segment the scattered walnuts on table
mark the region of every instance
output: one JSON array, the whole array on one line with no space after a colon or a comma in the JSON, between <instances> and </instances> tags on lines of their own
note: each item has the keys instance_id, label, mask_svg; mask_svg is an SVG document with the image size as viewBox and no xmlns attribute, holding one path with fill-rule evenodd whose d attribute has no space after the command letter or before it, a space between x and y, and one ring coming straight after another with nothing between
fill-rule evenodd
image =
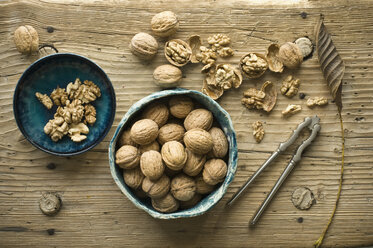
<instances>
[{"instance_id":1,"label":"scattered walnuts on table","mask_svg":"<svg viewBox=\"0 0 373 248\"><path fill-rule=\"evenodd\" d=\"M291 42L287 42L280 46L279 51L279 58L285 66L289 68L290 69L294 69L298 67L303 61L303 56L302 52L299 47L295 44Z\"/></svg>"},{"instance_id":2,"label":"scattered walnuts on table","mask_svg":"<svg viewBox=\"0 0 373 248\"><path fill-rule=\"evenodd\" d=\"M259 121L257 121L252 124L253 130L253 135L257 143L260 143L264 137L265 131L264 133L263 123Z\"/></svg>"},{"instance_id":3,"label":"scattered walnuts on table","mask_svg":"<svg viewBox=\"0 0 373 248\"><path fill-rule=\"evenodd\" d=\"M178 86L182 77L182 71L177 67L172 65L166 64L164 65L159 66L154 70L153 75L154 83L159 86L163 88L169 88Z\"/></svg>"},{"instance_id":4,"label":"scattered walnuts on table","mask_svg":"<svg viewBox=\"0 0 373 248\"><path fill-rule=\"evenodd\" d=\"M141 33L136 34L132 39L130 43L130 50L133 54L141 59L146 60L150 60L154 57L157 52L158 48L158 43L154 37L149 34L141 32Z\"/></svg>"},{"instance_id":5,"label":"scattered walnuts on table","mask_svg":"<svg viewBox=\"0 0 373 248\"><path fill-rule=\"evenodd\" d=\"M153 208L160 212L175 212L179 207L183 209L192 207L200 201L204 195L211 193L215 188L217 184L223 181L227 172L227 163L220 158L227 159L228 141L223 131L217 127L212 127L213 117L211 112L203 108L194 109L194 104L192 99L186 96L174 96L167 99L168 103L163 99L148 105L139 114L132 125L124 129L117 142L117 150L115 156L115 161L118 166L123 169L123 180L141 199L145 195L151 198ZM172 118L169 118L171 112Z\"/></svg>"},{"instance_id":6,"label":"scattered walnuts on table","mask_svg":"<svg viewBox=\"0 0 373 248\"><path fill-rule=\"evenodd\" d=\"M166 37L170 36L176 32L179 26L179 22L178 18L174 12L170 11L163 11L153 16L152 20L151 21L151 27L152 29L154 34L160 37Z\"/></svg>"},{"instance_id":7,"label":"scattered walnuts on table","mask_svg":"<svg viewBox=\"0 0 373 248\"><path fill-rule=\"evenodd\" d=\"M307 107L312 108L316 106L320 106L327 105L328 103L328 102L327 98L323 97L309 97L311 98L307 99Z\"/></svg>"},{"instance_id":8,"label":"scattered walnuts on table","mask_svg":"<svg viewBox=\"0 0 373 248\"><path fill-rule=\"evenodd\" d=\"M18 51L23 54L29 55L38 51L39 45L39 37L37 32L33 27L29 25L24 25L26 26L21 26L16 29L14 33L14 42Z\"/></svg>"},{"instance_id":9,"label":"scattered walnuts on table","mask_svg":"<svg viewBox=\"0 0 373 248\"><path fill-rule=\"evenodd\" d=\"M258 109L262 109L267 112L269 112L272 110L276 103L277 97L277 92L275 86L272 82L268 81L266 81L262 86L261 90L258 90L254 88L250 88L244 92L244 96L241 101L241 103L249 109L253 109L254 108Z\"/></svg>"},{"instance_id":10,"label":"scattered walnuts on table","mask_svg":"<svg viewBox=\"0 0 373 248\"><path fill-rule=\"evenodd\" d=\"M301 111L302 110L301 105L289 104L286 108L286 109L282 111L282 115L286 117L288 117L297 113Z\"/></svg>"},{"instance_id":11,"label":"scattered walnuts on table","mask_svg":"<svg viewBox=\"0 0 373 248\"><path fill-rule=\"evenodd\" d=\"M294 96L298 93L299 87L300 86L299 79L295 79L292 75L288 75L282 83L282 85L280 89L282 95L286 96L290 98Z\"/></svg>"}]
</instances>

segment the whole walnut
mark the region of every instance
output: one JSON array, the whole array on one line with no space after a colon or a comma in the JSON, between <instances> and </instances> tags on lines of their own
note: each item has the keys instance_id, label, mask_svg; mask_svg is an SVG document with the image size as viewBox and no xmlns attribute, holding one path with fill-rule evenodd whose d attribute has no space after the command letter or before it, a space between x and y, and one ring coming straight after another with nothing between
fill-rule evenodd
<instances>
[{"instance_id":1,"label":"whole walnut","mask_svg":"<svg viewBox=\"0 0 373 248\"><path fill-rule=\"evenodd\" d=\"M195 176L199 174L201 172L206 161L206 155L204 155L196 154L192 152L187 148L186 147L187 159L187 160L184 166L183 171L186 174L190 176Z\"/></svg>"},{"instance_id":2,"label":"whole walnut","mask_svg":"<svg viewBox=\"0 0 373 248\"><path fill-rule=\"evenodd\" d=\"M141 145L139 148L141 154L142 154L148 151L155 151L159 152L160 151L160 147L158 142L157 141L153 141L153 142L147 145Z\"/></svg>"},{"instance_id":3,"label":"whole walnut","mask_svg":"<svg viewBox=\"0 0 373 248\"><path fill-rule=\"evenodd\" d=\"M128 145L124 145L117 150L116 155L116 162L118 166L124 169L130 169L134 168L139 165L140 159L140 153L139 151L136 147Z\"/></svg>"},{"instance_id":4,"label":"whole walnut","mask_svg":"<svg viewBox=\"0 0 373 248\"><path fill-rule=\"evenodd\" d=\"M168 194L164 196L164 197L156 199L152 199L152 205L154 209L160 212L168 213L176 211L179 207L179 203L178 202L171 194Z\"/></svg>"},{"instance_id":5,"label":"whole walnut","mask_svg":"<svg viewBox=\"0 0 373 248\"><path fill-rule=\"evenodd\" d=\"M228 150L228 142L225 134L222 130L222 129L216 127L212 127L209 132L211 136L213 141L213 145L212 150L211 150L209 155L216 158L222 158L227 154Z\"/></svg>"},{"instance_id":6,"label":"whole walnut","mask_svg":"<svg viewBox=\"0 0 373 248\"><path fill-rule=\"evenodd\" d=\"M205 109L199 108L201 109L196 109L190 112L187 116L184 121L184 126L187 131L188 131L194 128L199 128L203 129L207 131L211 128L213 120L213 116L211 112Z\"/></svg>"},{"instance_id":7,"label":"whole walnut","mask_svg":"<svg viewBox=\"0 0 373 248\"><path fill-rule=\"evenodd\" d=\"M194 195L196 190L196 187L194 179L190 177L183 174L179 174L172 179L171 184L171 192L174 197L178 200L183 201L187 201L193 198Z\"/></svg>"},{"instance_id":8,"label":"whole walnut","mask_svg":"<svg viewBox=\"0 0 373 248\"><path fill-rule=\"evenodd\" d=\"M187 155L185 151L184 147L180 142L174 141L169 141L164 144L161 149L161 153L163 160L168 168L175 171L180 170L184 167L185 164L187 159Z\"/></svg>"},{"instance_id":9,"label":"whole walnut","mask_svg":"<svg viewBox=\"0 0 373 248\"><path fill-rule=\"evenodd\" d=\"M164 196L169 192L170 188L170 180L166 175L162 175L159 179L155 181L151 181L148 177L145 177L142 184L142 189L147 195L153 199L160 198Z\"/></svg>"},{"instance_id":10,"label":"whole walnut","mask_svg":"<svg viewBox=\"0 0 373 248\"><path fill-rule=\"evenodd\" d=\"M23 54L27 54L28 55L37 52L39 47L39 37L37 32L33 27L29 25L24 25L26 26L21 26L16 29L14 33L14 42L18 51Z\"/></svg>"},{"instance_id":11,"label":"whole walnut","mask_svg":"<svg viewBox=\"0 0 373 248\"><path fill-rule=\"evenodd\" d=\"M184 118L193 110L194 106L192 99L186 96L174 96L170 98L169 104L170 112L174 117L179 118Z\"/></svg>"},{"instance_id":12,"label":"whole walnut","mask_svg":"<svg viewBox=\"0 0 373 248\"><path fill-rule=\"evenodd\" d=\"M163 88L170 88L178 86L182 77L182 72L178 67L168 64L163 65L159 66L154 70L153 75L154 83L159 86Z\"/></svg>"},{"instance_id":13,"label":"whole walnut","mask_svg":"<svg viewBox=\"0 0 373 248\"><path fill-rule=\"evenodd\" d=\"M177 17L176 14L170 11L164 11L159 13L154 16L153 17L151 21L151 27L154 33L158 36L163 37L167 37L175 33L177 30L179 26L179 22Z\"/></svg>"},{"instance_id":14,"label":"whole walnut","mask_svg":"<svg viewBox=\"0 0 373 248\"><path fill-rule=\"evenodd\" d=\"M130 43L130 49L133 54L141 59L146 60L150 60L154 57L157 52L158 48L158 44L155 38L152 36L146 33L141 32L141 33L136 34L132 39Z\"/></svg>"},{"instance_id":15,"label":"whole walnut","mask_svg":"<svg viewBox=\"0 0 373 248\"><path fill-rule=\"evenodd\" d=\"M157 180L162 176L165 168L165 166L163 163L161 154L159 152L150 150L146 152L141 155L140 162L140 166L142 173L152 181Z\"/></svg>"},{"instance_id":16,"label":"whole walnut","mask_svg":"<svg viewBox=\"0 0 373 248\"><path fill-rule=\"evenodd\" d=\"M210 159L205 163L203 173L203 179L207 184L214 185L218 184L218 183L223 181L227 173L227 166L225 162L223 160L219 159Z\"/></svg>"},{"instance_id":17,"label":"whole walnut","mask_svg":"<svg viewBox=\"0 0 373 248\"><path fill-rule=\"evenodd\" d=\"M126 129L128 130L123 131L121 135L119 137L118 142L117 140L119 147L126 145L129 145L137 147L138 145L138 144L131 140L131 138L130 129Z\"/></svg>"},{"instance_id":18,"label":"whole walnut","mask_svg":"<svg viewBox=\"0 0 373 248\"><path fill-rule=\"evenodd\" d=\"M180 201L179 204L181 209L188 209L194 207L202 198L202 196L201 195L196 193L197 194L194 194L193 198L187 201Z\"/></svg>"},{"instance_id":19,"label":"whole walnut","mask_svg":"<svg viewBox=\"0 0 373 248\"><path fill-rule=\"evenodd\" d=\"M278 56L284 65L290 69L294 69L298 67L302 62L303 60L303 56L302 52L299 47L295 44L291 42L286 42L285 44L281 45Z\"/></svg>"},{"instance_id":20,"label":"whole walnut","mask_svg":"<svg viewBox=\"0 0 373 248\"><path fill-rule=\"evenodd\" d=\"M146 145L151 143L157 138L158 134L158 127L157 123L150 119L143 119L134 123L131 129L131 139L135 142L140 145Z\"/></svg>"},{"instance_id":21,"label":"whole walnut","mask_svg":"<svg viewBox=\"0 0 373 248\"><path fill-rule=\"evenodd\" d=\"M212 149L213 145L213 141L211 136L210 133L200 128L195 128L186 132L184 136L184 145L194 153L199 154L206 154Z\"/></svg>"},{"instance_id":22,"label":"whole walnut","mask_svg":"<svg viewBox=\"0 0 373 248\"><path fill-rule=\"evenodd\" d=\"M185 130L183 126L176 124L170 123L165 125L159 129L158 140L161 145L169 141L175 141L182 142L185 132Z\"/></svg>"},{"instance_id":23,"label":"whole walnut","mask_svg":"<svg viewBox=\"0 0 373 248\"><path fill-rule=\"evenodd\" d=\"M200 176L195 179L196 183L196 193L201 194L208 194L212 192L215 188L215 186L213 185L207 184L204 180L202 176Z\"/></svg>"},{"instance_id":24,"label":"whole walnut","mask_svg":"<svg viewBox=\"0 0 373 248\"><path fill-rule=\"evenodd\" d=\"M149 104L144 110L142 114L142 118L145 119L150 119L157 123L159 128L166 124L169 116L169 111L167 106L163 103L157 103L155 104Z\"/></svg>"},{"instance_id":25,"label":"whole walnut","mask_svg":"<svg viewBox=\"0 0 373 248\"><path fill-rule=\"evenodd\" d=\"M138 189L141 187L144 176L139 167L136 167L136 168L123 171L123 175L124 181L126 184L127 185L133 189Z\"/></svg>"}]
</instances>

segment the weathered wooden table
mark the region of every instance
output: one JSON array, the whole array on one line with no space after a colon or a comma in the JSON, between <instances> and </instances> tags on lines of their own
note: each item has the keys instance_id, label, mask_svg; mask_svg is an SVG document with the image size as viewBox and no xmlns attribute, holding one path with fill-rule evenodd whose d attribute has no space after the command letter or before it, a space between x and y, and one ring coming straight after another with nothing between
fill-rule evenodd
<instances>
[{"instance_id":1,"label":"weathered wooden table","mask_svg":"<svg viewBox=\"0 0 373 248\"><path fill-rule=\"evenodd\" d=\"M346 138L345 180L337 213L324 242L325 247L349 247L373 244L373 57L373 3L369 1L280 1L170 1L80 1L76 0L14 1L0 1L0 86L0 247L26 246L31 247L113 247L141 246L150 247L311 247L326 225L336 199L341 163L341 135L336 105L332 103L323 108L308 109L300 98L288 99L279 94L277 106L269 115L245 109L240 102L243 91L253 86L259 87L265 80L271 80L279 86L282 79L292 73L301 80L301 91L308 96L325 96L330 98L315 55L294 72L286 71L281 74L267 73L259 80L246 80L239 89L226 92L219 102L231 114L238 137L239 163L235 179L222 201L205 215L195 218L169 221L154 219L134 206L119 190L110 176L107 154L108 144L119 121L133 103L145 96L160 89L152 83L152 73L155 67L166 62L162 54L163 42L153 63L147 64L140 61L129 52L128 45L132 36L139 31L151 32L150 19L155 13L165 10L173 10L180 18L180 30L174 37L184 39L193 34L200 34L205 41L210 34L225 33L231 37L236 54L232 60L235 64L246 51L264 52L269 43L291 41L303 35L313 37L313 28L322 12L325 16L325 23L346 65L346 71L343 81L343 116ZM24 56L18 53L13 43L13 32L20 25L31 24L39 32L41 43L53 44L59 51L81 54L95 61L106 71L113 82L117 98L117 110L114 125L103 142L86 154L68 158L55 157L38 150L23 138L15 123L12 108L13 91L22 73L36 58ZM318 137L282 187L254 230L248 228L248 221L280 175L293 152L289 151L277 159L234 206L225 209L225 202L267 158L279 143L287 139L292 129L308 115L320 115L322 128ZM307 211L297 210L290 201L291 194L297 186L307 186L314 192L317 203ZM38 202L42 192L56 192L62 197L63 207L55 217L44 216L39 209ZM188 65L183 70L184 76L182 87L200 90L203 78L200 65ZM259 145L253 140L251 123L259 119L265 123L266 135ZM281 110L290 103L300 103L305 109L288 119L281 118Z\"/></svg>"}]
</instances>

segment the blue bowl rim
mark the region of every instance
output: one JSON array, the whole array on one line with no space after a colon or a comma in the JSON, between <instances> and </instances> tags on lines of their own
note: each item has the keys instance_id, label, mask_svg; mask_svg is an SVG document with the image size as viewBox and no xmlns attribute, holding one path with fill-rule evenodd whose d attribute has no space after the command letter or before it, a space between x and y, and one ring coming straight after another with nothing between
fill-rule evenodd
<instances>
[{"instance_id":1,"label":"blue bowl rim","mask_svg":"<svg viewBox=\"0 0 373 248\"><path fill-rule=\"evenodd\" d=\"M81 154L93 148L101 142L106 136L111 128L115 118L116 106L116 98L114 89L111 81L108 76L102 68L97 64L91 60L84 56L72 53L58 53L52 54L39 59L34 62L25 70L20 78L17 83L13 96L13 111L16 122L19 129L26 139L33 145L39 149L45 152L53 155L62 156L72 156ZM72 57L80 59L90 64L101 72L103 76L108 83L109 88L113 97L112 106L112 110L110 120L107 125L101 137L100 137L94 142L89 146L83 149L73 152L57 152L51 151L43 147L35 142L27 133L22 126L19 119L18 113L16 109L20 85L27 75L40 63L45 60L53 59L55 57Z\"/></svg>"},{"instance_id":2,"label":"blue bowl rim","mask_svg":"<svg viewBox=\"0 0 373 248\"><path fill-rule=\"evenodd\" d=\"M201 215L208 211L218 203L224 195L233 179L237 168L238 153L236 136L230 116L218 103L204 94L198 91L181 88L175 88L175 89L159 91L151 94L134 103L123 117L118 125L109 145L108 152L110 169L113 179L122 192L136 207L145 211L154 218L163 219L172 219L193 217ZM121 183L116 174L115 154L117 139L127 121L131 120L132 115L137 113L146 105L155 100L174 95L187 95L189 94L195 94L207 98L212 105L217 108L219 112L223 113L229 124L229 126L232 132L230 138L231 143L228 145L230 146L229 153L229 160L228 167L231 166L228 172L231 171L231 173L227 175L224 181L212 194L218 194L218 197L215 198L213 202L203 209L197 212L193 212L185 213L186 209L182 212L166 213L161 213L146 206L130 193L131 189L127 186Z\"/></svg>"}]
</instances>

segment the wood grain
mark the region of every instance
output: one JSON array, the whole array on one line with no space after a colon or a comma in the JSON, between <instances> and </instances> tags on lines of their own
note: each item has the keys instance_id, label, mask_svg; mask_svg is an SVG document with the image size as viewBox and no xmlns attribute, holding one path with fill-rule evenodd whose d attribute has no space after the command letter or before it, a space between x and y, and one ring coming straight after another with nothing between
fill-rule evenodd
<instances>
[{"instance_id":1,"label":"wood grain","mask_svg":"<svg viewBox=\"0 0 373 248\"><path fill-rule=\"evenodd\" d=\"M272 41L282 42L291 41L303 35L313 36L313 28L321 12L325 15L325 24L332 35L333 41L346 65L346 70L343 80L343 116L346 134L346 156L345 177L341 198L336 215L324 243L324 247L347 247L373 245L373 239L373 64L373 3L369 1L301 1L297 4L292 1L253 1L251 5L246 1L115 1L42 0L18 1L0 1L0 239L0 247L115 247L178 247L310 247L319 236L326 224L334 204L338 185L341 154L340 128L335 103L322 108L308 109L304 100L286 98L280 95L276 107L269 115L245 109L239 102L243 91L253 86L259 87L266 79L278 84L290 73L301 79L301 91L308 96L330 96L315 56L304 62L299 70L277 74L268 72L259 80L246 80L239 89L226 92L219 102L231 115L238 136L239 162L236 177L223 200L212 210L200 217L173 221L155 220L137 208L120 192L110 175L107 154L108 144L120 120L132 104L143 97L160 89L152 83L152 73L155 67L167 62L162 53L163 40L158 54L152 63L143 63L131 54L128 47L131 37L139 31L151 32L149 23L153 14L167 9L176 12L181 21L180 30L174 37L186 40L192 34L200 34L205 41L210 34L225 33L231 37L236 55L230 60L235 64L243 54L250 51L263 52ZM55 157L37 150L23 138L15 123L12 108L13 91L22 73L36 58L19 54L13 44L12 34L17 27L26 23L37 28L42 43L51 43L62 52L71 52L86 56L99 64L108 74L114 85L117 97L117 111L113 127L103 142L86 154L68 158ZM248 221L274 184L292 154L290 150L280 157L232 207L225 208L225 202L266 159L279 143L287 139L292 129L307 116L315 114L321 118L322 129L314 144L305 153L301 161L282 187L255 229L248 229ZM56 217L45 217L38 208L38 198L46 191L56 192L62 196L63 208ZM297 210L290 201L291 193L297 186L308 186L314 193L318 202L307 211ZM202 87L201 65L189 65L182 69L185 76L181 87L198 90ZM257 144L252 136L251 123L257 120L264 121L266 135L261 144ZM286 119L281 118L281 111L290 103L300 103L304 109L298 114ZM55 28L53 33L46 32L49 26ZM54 229L54 235L48 234L47 229Z\"/></svg>"}]
</instances>

